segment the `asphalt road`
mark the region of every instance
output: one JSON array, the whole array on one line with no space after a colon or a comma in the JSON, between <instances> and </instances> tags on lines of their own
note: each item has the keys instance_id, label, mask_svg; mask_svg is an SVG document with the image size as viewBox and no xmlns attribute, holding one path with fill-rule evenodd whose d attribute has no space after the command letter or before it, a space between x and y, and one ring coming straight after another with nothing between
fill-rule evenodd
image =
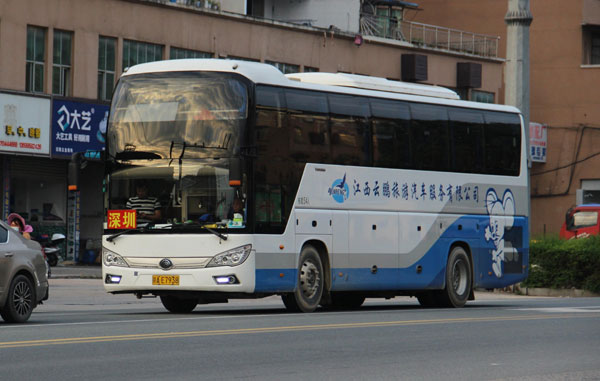
<instances>
[{"instance_id":1,"label":"asphalt road","mask_svg":"<svg viewBox=\"0 0 600 381\"><path fill-rule=\"evenodd\" d=\"M26 325L0 324L0 379L12 380L21 379L69 380L74 379L124 379L133 380L166 379L246 380L386 380L409 379L434 380L600 380L600 298L538 298L478 292L477 300L460 309L421 309L415 299L401 297L390 300L369 299L360 310L343 312L319 311L311 314L289 314L278 297L200 306L190 315L178 315L167 313L157 299L136 300L132 295L105 295L99 279L52 279L50 301L36 309Z\"/></svg>"}]
</instances>

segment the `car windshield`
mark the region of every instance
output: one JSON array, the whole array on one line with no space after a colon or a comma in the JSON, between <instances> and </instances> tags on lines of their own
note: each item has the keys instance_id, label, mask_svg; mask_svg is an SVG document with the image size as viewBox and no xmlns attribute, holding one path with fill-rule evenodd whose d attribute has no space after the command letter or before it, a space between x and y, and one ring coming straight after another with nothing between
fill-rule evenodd
<instances>
[{"instance_id":1,"label":"car windshield","mask_svg":"<svg viewBox=\"0 0 600 381\"><path fill-rule=\"evenodd\" d=\"M108 129L108 149L110 157L118 160L171 158L185 147L201 147L202 149L185 149L185 158L197 158L230 156L236 147L240 146L248 110L248 98L246 85L234 76L222 73L170 72L133 75L123 77L116 88L111 107L111 113Z\"/></svg>"},{"instance_id":2,"label":"car windshield","mask_svg":"<svg viewBox=\"0 0 600 381\"><path fill-rule=\"evenodd\" d=\"M569 230L573 230L596 225L598 221L598 211L576 211L572 216L569 222L568 227L569 225Z\"/></svg>"},{"instance_id":3,"label":"car windshield","mask_svg":"<svg viewBox=\"0 0 600 381\"><path fill-rule=\"evenodd\" d=\"M108 177L109 190L107 193L108 201L107 229L115 229L132 228L136 225L112 224L111 211L136 210L137 227L141 224L149 224L158 228L166 224L196 223L190 226L207 226L215 228L243 229L246 225L246 200L241 188L229 186L230 159L208 159L206 160L183 160L181 164L176 161L166 160L144 161L137 165L122 165L111 173Z\"/></svg>"}]
</instances>

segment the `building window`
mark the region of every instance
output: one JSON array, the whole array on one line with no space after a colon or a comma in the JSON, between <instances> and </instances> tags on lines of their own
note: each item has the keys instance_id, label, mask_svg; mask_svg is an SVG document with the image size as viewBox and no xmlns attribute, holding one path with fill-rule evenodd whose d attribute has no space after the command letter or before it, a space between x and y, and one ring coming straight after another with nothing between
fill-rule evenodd
<instances>
[{"instance_id":1,"label":"building window","mask_svg":"<svg viewBox=\"0 0 600 381\"><path fill-rule=\"evenodd\" d=\"M299 73L300 69L299 65L290 64L282 63L271 61L265 61L265 63L272 65L276 67L284 74L295 73Z\"/></svg>"},{"instance_id":2,"label":"building window","mask_svg":"<svg viewBox=\"0 0 600 381\"><path fill-rule=\"evenodd\" d=\"M110 100L114 86L115 78L115 66L116 38L104 37L100 36L99 41L98 64L98 99L106 101Z\"/></svg>"},{"instance_id":3,"label":"building window","mask_svg":"<svg viewBox=\"0 0 600 381\"><path fill-rule=\"evenodd\" d=\"M586 65L600 65L600 26L584 26L583 33L583 45L584 49L583 64Z\"/></svg>"},{"instance_id":4,"label":"building window","mask_svg":"<svg viewBox=\"0 0 600 381\"><path fill-rule=\"evenodd\" d=\"M226 59L233 60L237 60L251 62L260 62L259 60L250 58L236 56L232 56L230 55L226 57Z\"/></svg>"},{"instance_id":5,"label":"building window","mask_svg":"<svg viewBox=\"0 0 600 381\"><path fill-rule=\"evenodd\" d=\"M475 90L471 90L471 100L476 102L487 103L494 103L494 93Z\"/></svg>"},{"instance_id":6,"label":"building window","mask_svg":"<svg viewBox=\"0 0 600 381\"><path fill-rule=\"evenodd\" d=\"M163 47L159 45L128 40L124 40L123 45L123 68L127 68L139 64L149 62L162 60L163 54Z\"/></svg>"},{"instance_id":7,"label":"building window","mask_svg":"<svg viewBox=\"0 0 600 381\"><path fill-rule=\"evenodd\" d=\"M27 29L27 41L26 64L26 85L25 87L27 92L43 92L44 82L45 50L45 36L46 30L38 27L28 26Z\"/></svg>"},{"instance_id":8,"label":"building window","mask_svg":"<svg viewBox=\"0 0 600 381\"><path fill-rule=\"evenodd\" d=\"M596 32L591 34L591 55L590 64L595 65L600 65L600 32Z\"/></svg>"},{"instance_id":9,"label":"building window","mask_svg":"<svg viewBox=\"0 0 600 381\"><path fill-rule=\"evenodd\" d=\"M170 59L178 59L199 58L213 58L213 54L211 53L186 49L171 47L170 50Z\"/></svg>"},{"instance_id":10,"label":"building window","mask_svg":"<svg viewBox=\"0 0 600 381\"><path fill-rule=\"evenodd\" d=\"M56 30L54 32L53 45L53 63L52 86L52 91L53 95L70 96L70 86L71 82L70 78L71 74L71 68L72 32Z\"/></svg>"},{"instance_id":11,"label":"building window","mask_svg":"<svg viewBox=\"0 0 600 381\"><path fill-rule=\"evenodd\" d=\"M312 67L304 66L304 70L302 71L307 72L319 72L319 69L317 68Z\"/></svg>"}]
</instances>

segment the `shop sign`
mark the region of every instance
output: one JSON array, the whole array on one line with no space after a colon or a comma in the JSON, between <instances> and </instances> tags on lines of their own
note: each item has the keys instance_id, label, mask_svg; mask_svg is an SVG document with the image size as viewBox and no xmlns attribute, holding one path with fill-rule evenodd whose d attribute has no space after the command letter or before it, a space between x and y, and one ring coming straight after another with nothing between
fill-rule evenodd
<instances>
[{"instance_id":1,"label":"shop sign","mask_svg":"<svg viewBox=\"0 0 600 381\"><path fill-rule=\"evenodd\" d=\"M0 152L9 152L26 154L45 155L49 155L50 151L50 145L49 141L50 131L50 99L9 94L0 94L0 120L2 123L2 127L0 131Z\"/></svg>"},{"instance_id":2,"label":"shop sign","mask_svg":"<svg viewBox=\"0 0 600 381\"><path fill-rule=\"evenodd\" d=\"M61 100L54 99L53 103L52 112L52 156L70 156L74 153L78 152L95 151L100 151L104 150L106 129L108 118L109 106L100 104Z\"/></svg>"},{"instance_id":3,"label":"shop sign","mask_svg":"<svg viewBox=\"0 0 600 381\"><path fill-rule=\"evenodd\" d=\"M530 133L530 157L533 162L546 162L547 148L547 126L539 123L535 123L531 122L529 125Z\"/></svg>"}]
</instances>

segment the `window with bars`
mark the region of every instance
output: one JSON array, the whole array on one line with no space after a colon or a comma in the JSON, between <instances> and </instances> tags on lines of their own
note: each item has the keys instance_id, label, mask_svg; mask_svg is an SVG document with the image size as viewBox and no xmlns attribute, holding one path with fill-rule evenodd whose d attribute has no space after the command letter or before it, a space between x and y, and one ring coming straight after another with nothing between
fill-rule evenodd
<instances>
[{"instance_id":1,"label":"window with bars","mask_svg":"<svg viewBox=\"0 0 600 381\"><path fill-rule=\"evenodd\" d=\"M600 26L593 25L593 26L587 25L583 27L583 65L600 65Z\"/></svg>"},{"instance_id":2,"label":"window with bars","mask_svg":"<svg viewBox=\"0 0 600 381\"><path fill-rule=\"evenodd\" d=\"M596 32L591 33L591 45L590 64L595 65L600 65L600 31L596 31Z\"/></svg>"},{"instance_id":3,"label":"window with bars","mask_svg":"<svg viewBox=\"0 0 600 381\"><path fill-rule=\"evenodd\" d=\"M98 64L98 100L110 101L115 81L116 48L117 38L106 37L100 36L99 41Z\"/></svg>"},{"instance_id":4,"label":"window with bars","mask_svg":"<svg viewBox=\"0 0 600 381\"><path fill-rule=\"evenodd\" d=\"M319 69L314 67L304 66L304 72L319 72Z\"/></svg>"},{"instance_id":5,"label":"window with bars","mask_svg":"<svg viewBox=\"0 0 600 381\"><path fill-rule=\"evenodd\" d=\"M163 60L163 47L160 45L129 40L123 40L123 69L139 64L149 62Z\"/></svg>"},{"instance_id":6,"label":"window with bars","mask_svg":"<svg viewBox=\"0 0 600 381\"><path fill-rule=\"evenodd\" d=\"M26 85L25 87L27 92L44 92L44 77L45 55L45 38L46 30L40 27L28 26L27 29L27 40L26 63Z\"/></svg>"},{"instance_id":7,"label":"window with bars","mask_svg":"<svg viewBox=\"0 0 600 381\"><path fill-rule=\"evenodd\" d=\"M72 32L58 30L54 30L53 37L53 63L52 86L52 93L55 95L70 96L71 90L71 72L72 40Z\"/></svg>"},{"instance_id":8,"label":"window with bars","mask_svg":"<svg viewBox=\"0 0 600 381\"><path fill-rule=\"evenodd\" d=\"M487 103L494 103L494 94L495 93L476 90L471 90L471 100L476 102Z\"/></svg>"},{"instance_id":9,"label":"window with bars","mask_svg":"<svg viewBox=\"0 0 600 381\"><path fill-rule=\"evenodd\" d=\"M299 73L300 69L299 65L290 64L271 61L265 61L265 63L272 65L276 67L284 74L295 73Z\"/></svg>"},{"instance_id":10,"label":"window with bars","mask_svg":"<svg viewBox=\"0 0 600 381\"><path fill-rule=\"evenodd\" d=\"M185 49L181 48L171 47L170 50L170 59L177 59L200 58L213 58L213 54L211 53L200 51Z\"/></svg>"}]
</instances>

